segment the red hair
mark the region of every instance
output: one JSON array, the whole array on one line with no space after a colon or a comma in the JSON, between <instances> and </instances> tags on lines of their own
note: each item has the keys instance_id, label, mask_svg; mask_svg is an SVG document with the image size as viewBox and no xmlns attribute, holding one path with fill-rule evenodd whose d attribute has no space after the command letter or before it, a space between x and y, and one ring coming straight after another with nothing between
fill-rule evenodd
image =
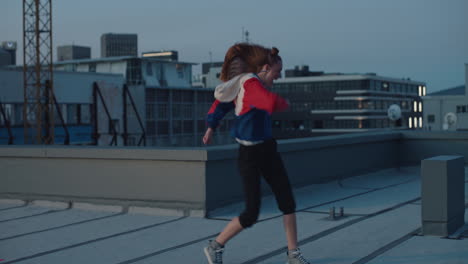
<instances>
[{"instance_id":1,"label":"red hair","mask_svg":"<svg viewBox=\"0 0 468 264\"><path fill-rule=\"evenodd\" d=\"M242 73L249 73L247 72L257 73L265 64L272 65L281 61L281 57L278 55L279 51L276 47L269 49L257 44L239 43L230 47L226 53L221 72L220 79L223 81L227 81Z\"/></svg>"}]
</instances>

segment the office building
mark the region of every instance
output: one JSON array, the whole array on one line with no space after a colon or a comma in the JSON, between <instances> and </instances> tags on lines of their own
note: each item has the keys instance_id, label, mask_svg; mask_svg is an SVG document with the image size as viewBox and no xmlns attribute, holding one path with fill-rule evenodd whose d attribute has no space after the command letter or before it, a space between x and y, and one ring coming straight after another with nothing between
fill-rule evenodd
<instances>
[{"instance_id":1,"label":"office building","mask_svg":"<svg viewBox=\"0 0 468 264\"><path fill-rule=\"evenodd\" d=\"M307 67L300 69L296 66L295 70L286 70L288 77L276 81L272 90L288 99L292 106L285 112L275 113L273 117L274 135L280 138L289 138L325 135L393 128L408 129L418 129L423 127L422 101L421 96L425 95L426 88L425 83L403 79L390 78L379 76L374 73L360 74L353 74L310 72ZM388 108L394 104L398 105L402 113L401 119L394 121L390 120L387 115Z\"/></svg>"},{"instance_id":2,"label":"office building","mask_svg":"<svg viewBox=\"0 0 468 264\"><path fill-rule=\"evenodd\" d=\"M465 85L461 85L453 88L446 89L429 94L423 98L424 114L424 121L426 129L436 131L468 131L468 64L465 64Z\"/></svg>"},{"instance_id":3,"label":"office building","mask_svg":"<svg viewBox=\"0 0 468 264\"><path fill-rule=\"evenodd\" d=\"M54 65L56 69L68 71L82 72L115 73L123 75L141 118L146 131L147 146L202 146L201 139L206 129L205 117L213 101L213 90L208 88L193 88L192 83L192 63L164 60L152 57L127 57L104 58L87 60L78 60L59 62ZM233 119L233 115L229 115L218 130L214 140L214 144L234 143L229 134L229 128ZM127 145L138 145L140 134L139 125L136 118L131 118L133 114L129 113L128 129L135 127L135 131L128 131L129 135ZM126 108L131 109L130 105Z\"/></svg>"},{"instance_id":4,"label":"office building","mask_svg":"<svg viewBox=\"0 0 468 264\"><path fill-rule=\"evenodd\" d=\"M91 58L91 48L89 47L73 45L66 45L62 46L58 46L57 49L57 59L58 61L62 61L80 59L87 59Z\"/></svg>"},{"instance_id":5,"label":"office building","mask_svg":"<svg viewBox=\"0 0 468 264\"><path fill-rule=\"evenodd\" d=\"M113 145L124 146L123 140L115 134L118 132L123 133L124 129L124 113L122 92L124 81L123 76L118 74L79 73L75 72L54 71L54 92L56 99L53 104L54 118L54 144L61 145L68 143L72 145L95 145L108 146L115 139ZM9 144L20 145L24 144L23 105L24 99L22 86L24 78L22 68L16 68L0 69L0 97L0 123L0 144ZM93 92L96 83L102 97Z\"/></svg>"},{"instance_id":6,"label":"office building","mask_svg":"<svg viewBox=\"0 0 468 264\"><path fill-rule=\"evenodd\" d=\"M202 72L200 76L196 76L197 85L201 87L212 89L214 89L217 85L221 83L220 79L219 79L223 63L224 62L208 62L206 63L202 63Z\"/></svg>"},{"instance_id":7,"label":"office building","mask_svg":"<svg viewBox=\"0 0 468 264\"><path fill-rule=\"evenodd\" d=\"M105 57L128 56L138 56L138 45L137 34L122 34L106 33L101 36L101 57L105 58Z\"/></svg>"}]
</instances>

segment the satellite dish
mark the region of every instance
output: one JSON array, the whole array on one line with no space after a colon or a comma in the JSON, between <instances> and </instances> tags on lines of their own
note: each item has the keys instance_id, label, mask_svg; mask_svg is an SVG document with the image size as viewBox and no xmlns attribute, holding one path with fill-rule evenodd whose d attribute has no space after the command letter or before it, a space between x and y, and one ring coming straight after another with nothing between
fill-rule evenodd
<instances>
[{"instance_id":1,"label":"satellite dish","mask_svg":"<svg viewBox=\"0 0 468 264\"><path fill-rule=\"evenodd\" d=\"M387 112L388 118L393 121L399 120L401 117L401 109L399 105L393 104L388 108Z\"/></svg>"},{"instance_id":2,"label":"satellite dish","mask_svg":"<svg viewBox=\"0 0 468 264\"><path fill-rule=\"evenodd\" d=\"M451 112L445 114L444 119L443 129L446 130L450 129L449 128L454 126L457 122L457 117L455 113Z\"/></svg>"}]
</instances>

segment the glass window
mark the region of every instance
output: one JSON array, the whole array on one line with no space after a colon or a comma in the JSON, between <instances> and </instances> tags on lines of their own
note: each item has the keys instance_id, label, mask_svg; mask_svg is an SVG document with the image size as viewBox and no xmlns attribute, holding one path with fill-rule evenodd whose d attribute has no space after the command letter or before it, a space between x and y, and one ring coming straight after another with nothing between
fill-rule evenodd
<instances>
[{"instance_id":1,"label":"glass window","mask_svg":"<svg viewBox=\"0 0 468 264\"><path fill-rule=\"evenodd\" d=\"M178 134L182 133L182 121L180 120L173 120L172 124L173 126L173 132L174 134Z\"/></svg>"},{"instance_id":2,"label":"glass window","mask_svg":"<svg viewBox=\"0 0 468 264\"><path fill-rule=\"evenodd\" d=\"M146 121L146 131L149 135L153 135L156 134L156 122L154 121Z\"/></svg>"},{"instance_id":3,"label":"glass window","mask_svg":"<svg viewBox=\"0 0 468 264\"><path fill-rule=\"evenodd\" d=\"M157 107L157 115L158 119L168 119L168 105L166 104L158 104Z\"/></svg>"},{"instance_id":4,"label":"glass window","mask_svg":"<svg viewBox=\"0 0 468 264\"><path fill-rule=\"evenodd\" d=\"M78 122L78 117L77 104L68 104L67 107L67 123L70 124L77 124Z\"/></svg>"},{"instance_id":5,"label":"glass window","mask_svg":"<svg viewBox=\"0 0 468 264\"><path fill-rule=\"evenodd\" d=\"M113 119L109 120L108 132L109 134L113 134L114 133L114 129L117 134L119 133L120 124L119 126L119 119Z\"/></svg>"},{"instance_id":6,"label":"glass window","mask_svg":"<svg viewBox=\"0 0 468 264\"><path fill-rule=\"evenodd\" d=\"M91 109L90 111L91 105L89 104L82 104L80 107L80 123L83 124L90 124L91 120Z\"/></svg>"},{"instance_id":7,"label":"glass window","mask_svg":"<svg viewBox=\"0 0 468 264\"><path fill-rule=\"evenodd\" d=\"M434 123L435 121L435 115L428 115L428 123Z\"/></svg>"},{"instance_id":8,"label":"glass window","mask_svg":"<svg viewBox=\"0 0 468 264\"><path fill-rule=\"evenodd\" d=\"M167 135L169 131L169 126L168 121L158 121L157 124L157 134L160 135Z\"/></svg>"},{"instance_id":9,"label":"glass window","mask_svg":"<svg viewBox=\"0 0 468 264\"><path fill-rule=\"evenodd\" d=\"M146 73L148 76L152 76L153 74L152 64L148 62L146 64Z\"/></svg>"},{"instance_id":10,"label":"glass window","mask_svg":"<svg viewBox=\"0 0 468 264\"><path fill-rule=\"evenodd\" d=\"M147 104L146 113L146 119L154 119L155 117L155 105L153 104Z\"/></svg>"},{"instance_id":11,"label":"glass window","mask_svg":"<svg viewBox=\"0 0 468 264\"><path fill-rule=\"evenodd\" d=\"M389 91L390 87L388 82L382 82L381 90L384 91Z\"/></svg>"},{"instance_id":12,"label":"glass window","mask_svg":"<svg viewBox=\"0 0 468 264\"><path fill-rule=\"evenodd\" d=\"M89 66L89 72L96 72L96 63L90 63Z\"/></svg>"},{"instance_id":13,"label":"glass window","mask_svg":"<svg viewBox=\"0 0 468 264\"><path fill-rule=\"evenodd\" d=\"M178 119L182 118L181 112L182 114L181 104L173 104L172 109L172 116L174 119Z\"/></svg>"},{"instance_id":14,"label":"glass window","mask_svg":"<svg viewBox=\"0 0 468 264\"><path fill-rule=\"evenodd\" d=\"M185 120L187 121L183 121L183 133L189 134L193 132L194 128L194 121L192 120Z\"/></svg>"}]
</instances>

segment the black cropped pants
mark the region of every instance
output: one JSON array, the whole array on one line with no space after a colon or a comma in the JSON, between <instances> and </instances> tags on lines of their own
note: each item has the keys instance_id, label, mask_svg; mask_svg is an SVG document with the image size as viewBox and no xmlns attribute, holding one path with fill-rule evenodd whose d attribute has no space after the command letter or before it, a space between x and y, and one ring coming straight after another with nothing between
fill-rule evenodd
<instances>
[{"instance_id":1,"label":"black cropped pants","mask_svg":"<svg viewBox=\"0 0 468 264\"><path fill-rule=\"evenodd\" d=\"M245 208L239 217L240 223L243 228L249 227L256 223L259 215L261 202L261 190L260 185L262 176L269 185L276 199L278 207L283 214L290 214L295 212L296 205L289 180L282 160L277 150L277 143L273 138L257 145L249 146L240 145L239 151L238 162L239 171L243 182L245 197Z\"/></svg>"}]
</instances>

